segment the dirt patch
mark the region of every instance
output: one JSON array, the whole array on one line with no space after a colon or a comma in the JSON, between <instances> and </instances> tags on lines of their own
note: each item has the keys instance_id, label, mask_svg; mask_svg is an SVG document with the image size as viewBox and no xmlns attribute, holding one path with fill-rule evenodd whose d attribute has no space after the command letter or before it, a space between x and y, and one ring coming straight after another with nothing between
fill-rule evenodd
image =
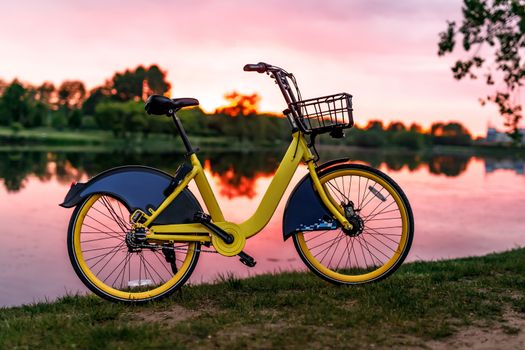
<instances>
[{"instance_id":1,"label":"dirt patch","mask_svg":"<svg viewBox=\"0 0 525 350\"><path fill-rule=\"evenodd\" d=\"M279 321L274 323L267 323L260 325L246 325L238 324L230 326L214 336L208 336L207 342L202 343L202 348L205 349L212 347L218 348L237 347L241 346L244 344L249 344L249 347L255 349L271 349L273 344L267 339L257 337L263 333L272 333L276 332L281 333L289 326L286 322ZM255 338L257 341L253 342Z\"/></svg>"},{"instance_id":2,"label":"dirt patch","mask_svg":"<svg viewBox=\"0 0 525 350\"><path fill-rule=\"evenodd\" d=\"M122 319L126 319L130 322L135 323L142 323L144 322L149 323L156 322L166 324L175 324L195 317L201 314L200 312L193 310L187 309L181 306L177 305L172 305L169 309L163 310L143 310L138 312L125 314L122 317Z\"/></svg>"},{"instance_id":3,"label":"dirt patch","mask_svg":"<svg viewBox=\"0 0 525 350\"><path fill-rule=\"evenodd\" d=\"M525 349L525 318L521 315L514 313L508 313L504 316L506 323L495 325L491 328L479 327L469 327L460 330L453 336L443 341L431 341L426 344L429 348L438 350L443 349Z\"/></svg>"},{"instance_id":4,"label":"dirt patch","mask_svg":"<svg viewBox=\"0 0 525 350\"><path fill-rule=\"evenodd\" d=\"M341 308L344 310L350 311L350 310L354 309L355 305L357 304L357 300L355 300L349 299L351 300L346 300L341 302L340 307Z\"/></svg>"}]
</instances>

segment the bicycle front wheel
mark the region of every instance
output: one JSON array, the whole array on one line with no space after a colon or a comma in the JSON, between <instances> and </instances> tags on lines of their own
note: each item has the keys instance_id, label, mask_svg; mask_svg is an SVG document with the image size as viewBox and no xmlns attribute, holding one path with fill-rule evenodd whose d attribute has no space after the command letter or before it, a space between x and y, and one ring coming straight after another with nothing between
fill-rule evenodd
<instances>
[{"instance_id":1,"label":"bicycle front wheel","mask_svg":"<svg viewBox=\"0 0 525 350\"><path fill-rule=\"evenodd\" d=\"M145 302L159 299L168 295L184 284L191 274L198 260L199 254L199 243L192 242L171 244L142 243L139 237L133 236L130 223L130 213L125 204L113 197L103 194L93 194L76 208L71 218L68 231L68 251L71 262L77 275L88 288L99 296L112 301L129 302Z\"/></svg>"},{"instance_id":2,"label":"bicycle front wheel","mask_svg":"<svg viewBox=\"0 0 525 350\"><path fill-rule=\"evenodd\" d=\"M389 276L401 265L408 253L412 243L414 226L412 210L407 198L399 186L388 176L376 169L364 165L354 164L343 164L326 170L320 174L320 181L333 204L340 208L342 212L353 225L351 231L340 228L335 230L299 232L293 236L294 245L304 263L316 274L322 278L336 284L360 284L375 281Z\"/></svg>"}]
</instances>

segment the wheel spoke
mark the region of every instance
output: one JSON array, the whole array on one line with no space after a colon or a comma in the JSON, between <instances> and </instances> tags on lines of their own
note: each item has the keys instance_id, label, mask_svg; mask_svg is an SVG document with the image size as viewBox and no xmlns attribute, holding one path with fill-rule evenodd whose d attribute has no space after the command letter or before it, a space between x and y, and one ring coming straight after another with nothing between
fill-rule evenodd
<instances>
[{"instance_id":1,"label":"wheel spoke","mask_svg":"<svg viewBox=\"0 0 525 350\"><path fill-rule=\"evenodd\" d=\"M351 197L352 182L352 178L354 177L350 176L350 180L348 193L347 198L351 199L351 198L350 195Z\"/></svg>"},{"instance_id":2,"label":"wheel spoke","mask_svg":"<svg viewBox=\"0 0 525 350\"><path fill-rule=\"evenodd\" d=\"M105 283L108 278L123 264L129 254L129 252L126 252L126 255L121 261L106 277L103 281ZM112 285L114 285L115 282L117 278L118 280L119 275L118 274L115 280Z\"/></svg>"},{"instance_id":3,"label":"wheel spoke","mask_svg":"<svg viewBox=\"0 0 525 350\"><path fill-rule=\"evenodd\" d=\"M101 196L101 201L107 210L113 218L114 222L121 228L123 232L127 232L128 231L127 226L114 210L112 205L111 204L105 196Z\"/></svg>"},{"instance_id":4,"label":"wheel spoke","mask_svg":"<svg viewBox=\"0 0 525 350\"><path fill-rule=\"evenodd\" d=\"M109 263L113 258L119 251L120 249L117 248L108 260L97 273L98 276L102 271ZM125 243L121 243L122 244L117 247L123 246L122 245ZM95 265L91 267L93 268L96 264ZM102 260L105 258L100 259ZM98 262L97 263L98 265Z\"/></svg>"},{"instance_id":5,"label":"wheel spoke","mask_svg":"<svg viewBox=\"0 0 525 350\"><path fill-rule=\"evenodd\" d=\"M161 275L160 275L153 265L148 261L146 257L143 257L143 258L146 263L150 268L159 278L161 283L166 281L164 279ZM153 255L157 256L154 254L153 254ZM162 264L163 266L165 265L163 264Z\"/></svg>"},{"instance_id":6,"label":"wheel spoke","mask_svg":"<svg viewBox=\"0 0 525 350\"><path fill-rule=\"evenodd\" d=\"M333 243L331 244L327 247L325 247L322 251L318 252L315 256L316 257L324 252L325 253L321 259L320 262L322 262L327 255L330 250L334 245L334 244L338 242L343 238L344 238L344 235L339 235L333 240L329 242Z\"/></svg>"},{"instance_id":7,"label":"wheel spoke","mask_svg":"<svg viewBox=\"0 0 525 350\"><path fill-rule=\"evenodd\" d=\"M159 254L158 251L154 251L155 258L156 257L159 261L160 263L168 273L169 274L173 273L171 272L173 271L169 271L167 267L166 266L166 265L161 259L159 256L160 252Z\"/></svg>"},{"instance_id":8,"label":"wheel spoke","mask_svg":"<svg viewBox=\"0 0 525 350\"><path fill-rule=\"evenodd\" d=\"M377 257L376 255L371 252L370 247L371 247L389 260L389 256L365 239L361 236L359 236L358 239L362 240L364 243L364 245L368 252L372 255L379 261L382 263L382 260L378 258Z\"/></svg>"},{"instance_id":9,"label":"wheel spoke","mask_svg":"<svg viewBox=\"0 0 525 350\"><path fill-rule=\"evenodd\" d=\"M328 266L330 266L331 263L335 254L336 253L340 243L342 239L346 237L345 234L342 234L342 236L340 240L339 239L335 247L331 257L327 265Z\"/></svg>"},{"instance_id":10,"label":"wheel spoke","mask_svg":"<svg viewBox=\"0 0 525 350\"><path fill-rule=\"evenodd\" d=\"M365 221L366 224L367 220L370 220L370 218L374 218L376 216L374 215L373 215L379 206L380 206L386 202L380 202L368 216L368 219L366 220ZM392 201L394 202L391 202L390 204L383 208L385 209L389 207L393 204L397 202Z\"/></svg>"},{"instance_id":11,"label":"wheel spoke","mask_svg":"<svg viewBox=\"0 0 525 350\"><path fill-rule=\"evenodd\" d=\"M397 208L395 209L393 209L385 211L384 209L377 213L372 215L361 215L361 218L365 220L371 217L374 217L388 213L395 212L399 212L399 209Z\"/></svg>"},{"instance_id":12,"label":"wheel spoke","mask_svg":"<svg viewBox=\"0 0 525 350\"><path fill-rule=\"evenodd\" d=\"M328 182L327 183L328 185L333 188L336 192L337 195L337 193L341 196L337 196L338 202L345 202L347 199L344 193L343 193L335 186L332 183Z\"/></svg>"},{"instance_id":13,"label":"wheel spoke","mask_svg":"<svg viewBox=\"0 0 525 350\"><path fill-rule=\"evenodd\" d=\"M383 234L378 232L373 229L368 227L367 229L363 231L363 234L366 234L374 236L375 235L380 235L396 244L398 244L398 242L387 236L391 236L391 235L400 237L401 235L402 234L397 235L393 234ZM375 231L373 232L368 232L367 230L369 230Z\"/></svg>"},{"instance_id":14,"label":"wheel spoke","mask_svg":"<svg viewBox=\"0 0 525 350\"><path fill-rule=\"evenodd\" d=\"M322 232L309 234L305 232L295 235L296 248L301 251L305 261L311 269L332 281L343 283L365 283L385 276L393 272L403 260L410 245L400 246L402 239L411 239L412 232L409 228L411 223L410 208L404 197L397 186L388 177L384 176L377 170L369 170L362 166L350 165L346 167L320 175L320 182L332 196L333 200L344 206L353 203L355 212L351 213L346 212L347 219L353 222L354 226L351 230L339 229L335 235ZM364 226L354 224L358 219L362 222Z\"/></svg>"},{"instance_id":15,"label":"wheel spoke","mask_svg":"<svg viewBox=\"0 0 525 350\"><path fill-rule=\"evenodd\" d=\"M116 250L118 251L124 247L121 246L119 247L109 247L106 249L111 249L111 251L102 253L102 254L92 257L88 258L83 260L87 262L93 260L100 257L104 257L107 256L112 253ZM102 259L103 261L103 258Z\"/></svg>"},{"instance_id":16,"label":"wheel spoke","mask_svg":"<svg viewBox=\"0 0 525 350\"><path fill-rule=\"evenodd\" d=\"M87 243L97 241L112 239L117 239L122 241L124 240L120 237L116 237L112 236L110 237L106 237L95 239L85 240L87 241L81 241L81 243Z\"/></svg>"},{"instance_id":17,"label":"wheel spoke","mask_svg":"<svg viewBox=\"0 0 525 350\"><path fill-rule=\"evenodd\" d=\"M349 242L349 237L345 237L346 245L343 251L335 268L336 272L338 270L341 262L345 256L349 256L347 254L349 246L350 240Z\"/></svg>"},{"instance_id":18,"label":"wheel spoke","mask_svg":"<svg viewBox=\"0 0 525 350\"><path fill-rule=\"evenodd\" d=\"M366 191L366 190L368 187L369 180L367 177L363 192L363 197L359 202L357 206L358 209L362 209L362 205L364 202L370 191Z\"/></svg>"},{"instance_id":19,"label":"wheel spoke","mask_svg":"<svg viewBox=\"0 0 525 350\"><path fill-rule=\"evenodd\" d=\"M114 287L114 285L120 276L121 276L120 288L123 288L123 284L126 270L126 268L128 265L130 258L130 254L128 251L125 258L126 260L121 272L119 274L115 280L113 284Z\"/></svg>"},{"instance_id":20,"label":"wheel spoke","mask_svg":"<svg viewBox=\"0 0 525 350\"><path fill-rule=\"evenodd\" d=\"M363 210L374 198L378 198L377 197L376 195L372 195L368 200L368 201L358 208L361 210ZM369 189L368 193L367 191L367 197L366 195L365 199L368 198L368 194L372 192L373 191ZM375 186L378 184L376 182L373 187L371 188L375 190ZM381 190L377 192L380 194L381 194L381 191L385 188L381 188ZM364 203L364 200L363 201Z\"/></svg>"},{"instance_id":21,"label":"wheel spoke","mask_svg":"<svg viewBox=\"0 0 525 350\"><path fill-rule=\"evenodd\" d=\"M146 280L149 272L150 277L154 284L155 285L157 285L157 283L155 280L155 279L151 273L148 269L147 262L143 255L143 252L139 252L139 256L142 262L144 267L145 274ZM162 282L162 277L161 280Z\"/></svg>"},{"instance_id":22,"label":"wheel spoke","mask_svg":"<svg viewBox=\"0 0 525 350\"><path fill-rule=\"evenodd\" d=\"M87 217L98 223L103 226L107 229L113 232L115 232L116 231L112 231L112 229L106 225L102 223L98 220L89 215L86 215L86 217ZM91 226L87 224L83 224L93 229L98 230L92 226ZM103 231L102 231L100 232L105 232ZM121 232L126 232L124 231L123 231Z\"/></svg>"},{"instance_id":23,"label":"wheel spoke","mask_svg":"<svg viewBox=\"0 0 525 350\"><path fill-rule=\"evenodd\" d=\"M372 267L376 266L374 258L381 264L383 264L381 259L379 259L376 255L372 253L369 247L369 245L373 247L370 243L360 237L357 237L359 241L363 240L365 249L367 250L369 254L373 264Z\"/></svg>"},{"instance_id":24,"label":"wheel spoke","mask_svg":"<svg viewBox=\"0 0 525 350\"><path fill-rule=\"evenodd\" d=\"M186 253L175 255L172 269L160 251L161 245L148 248L137 246L132 247L127 244L126 237L131 228L127 206L114 197L96 194L89 198L77 214L76 227L69 233L74 235L74 241L80 241L80 246L72 246L77 259L72 261L84 262L84 265L77 265L82 272L82 277L86 277L89 282L85 282L88 286L93 287L95 292L102 296L122 300L123 296L114 294L115 289L126 293L124 299L131 301L154 299L158 296L166 294L166 289L162 292L154 292L145 298L141 293L147 291L152 292L162 285L169 283L175 287L184 281L190 275L186 272L178 275L185 279L174 280L173 276L179 271L175 265L179 264L187 271L195 266L199 252L199 243L183 243L175 245L174 249L183 249Z\"/></svg>"},{"instance_id":25,"label":"wheel spoke","mask_svg":"<svg viewBox=\"0 0 525 350\"><path fill-rule=\"evenodd\" d=\"M325 241L324 242L317 245L309 249L311 250L315 249L328 243L335 241L338 237L339 236L334 237L333 239Z\"/></svg>"},{"instance_id":26,"label":"wheel spoke","mask_svg":"<svg viewBox=\"0 0 525 350\"><path fill-rule=\"evenodd\" d=\"M327 231L320 232L317 236L310 238L307 240L305 241L308 242L323 236L325 233L329 231L330 230L325 230Z\"/></svg>"}]
</instances>

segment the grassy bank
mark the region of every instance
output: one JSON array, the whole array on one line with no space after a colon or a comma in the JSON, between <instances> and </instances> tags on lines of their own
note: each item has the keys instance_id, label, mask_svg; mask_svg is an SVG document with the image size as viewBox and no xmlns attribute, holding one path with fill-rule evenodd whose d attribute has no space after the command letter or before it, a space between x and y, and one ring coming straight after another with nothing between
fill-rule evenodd
<instances>
[{"instance_id":1,"label":"grassy bank","mask_svg":"<svg viewBox=\"0 0 525 350\"><path fill-rule=\"evenodd\" d=\"M129 135L125 138L116 138L110 131L94 130L58 130L47 128L26 129L15 132L8 128L0 127L0 149L34 150L39 149L51 150L56 149L73 151L82 148L93 150L121 150L141 152L160 152L177 150L182 152L184 148L182 141L176 134L151 134L146 137L140 133ZM190 135L191 143L206 149L219 150L247 150L263 148L273 148L282 146L282 142L272 143L257 143L249 141L241 142L234 138L218 136L196 136Z\"/></svg>"},{"instance_id":2,"label":"grassy bank","mask_svg":"<svg viewBox=\"0 0 525 350\"><path fill-rule=\"evenodd\" d=\"M66 297L49 304L39 304L0 310L0 348L126 348L135 349L155 347L194 348L226 347L231 348L345 348L407 346L423 347L448 341L464 329L481 329L488 332L498 332L507 339L517 339L523 336L521 326L525 317L525 248L481 257L445 261L404 264L396 274L383 282L357 287L338 287L327 284L309 273L285 273L273 276L265 275L243 280L225 278L217 284L184 287L182 291L161 302L142 306L130 306L114 304L92 297Z\"/></svg>"},{"instance_id":3,"label":"grassy bank","mask_svg":"<svg viewBox=\"0 0 525 350\"><path fill-rule=\"evenodd\" d=\"M58 150L74 151L83 148L95 151L122 150L138 152L155 152L178 151L182 152L184 148L181 139L175 134L151 134L146 137L141 133L130 134L125 138L116 138L110 131L96 130L59 130L47 128L24 129L16 132L7 127L0 127L0 150L35 150L42 149L47 151ZM474 144L470 146L428 145L419 149L409 149L394 145L385 144L381 147L365 147L348 144L341 140L333 140L326 135L318 141L318 150L323 151L350 149L370 150L374 152L399 153L422 153L460 155L508 156L525 157L525 147L512 147L497 145L488 145ZM288 145L288 141L276 139L271 142L258 142L258 140L249 140L239 141L236 137L218 136L201 136L189 135L192 144L206 150L214 150L245 151L284 148Z\"/></svg>"}]
</instances>

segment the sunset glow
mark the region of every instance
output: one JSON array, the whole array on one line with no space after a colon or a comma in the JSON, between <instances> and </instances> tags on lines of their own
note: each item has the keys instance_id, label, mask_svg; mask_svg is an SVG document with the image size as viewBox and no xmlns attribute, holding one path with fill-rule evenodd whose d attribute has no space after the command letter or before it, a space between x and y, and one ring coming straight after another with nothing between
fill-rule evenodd
<instances>
[{"instance_id":1,"label":"sunset glow","mask_svg":"<svg viewBox=\"0 0 525 350\"><path fill-rule=\"evenodd\" d=\"M354 95L356 123L363 125L370 119L381 119L386 123L398 119L407 124L416 122L427 128L434 121L460 120L475 135L484 134L488 123L501 127L502 123L494 106L481 106L477 100L489 92L480 81L454 81L449 68L455 57L439 58L437 54L438 33L445 28L447 21L461 17L461 0L401 1L264 1L214 0L194 2L157 0L148 2L130 1L67 1L63 0L35 1L5 1L0 4L0 79L9 81L15 78L34 84L50 81L57 84L66 79L81 79L90 88L102 84L115 72L139 65L156 63L167 70L173 97L197 97L203 108L211 112L225 103L223 96L233 90L247 95L256 92L261 96L261 111L280 112L285 107L277 87L266 76L242 71L243 64L263 61L283 67L296 74L305 98L347 91Z\"/></svg>"}]
</instances>

